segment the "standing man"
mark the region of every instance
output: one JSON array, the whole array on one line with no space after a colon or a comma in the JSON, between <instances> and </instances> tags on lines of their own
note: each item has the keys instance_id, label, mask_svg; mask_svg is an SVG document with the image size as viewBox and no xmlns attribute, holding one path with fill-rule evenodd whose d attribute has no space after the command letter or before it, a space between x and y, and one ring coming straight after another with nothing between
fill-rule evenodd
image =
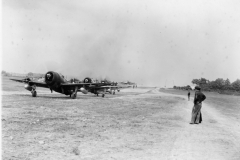
<instances>
[{"instance_id":1,"label":"standing man","mask_svg":"<svg viewBox=\"0 0 240 160\"><path fill-rule=\"evenodd\" d=\"M188 102L190 99L190 90L188 88Z\"/></svg>"},{"instance_id":2,"label":"standing man","mask_svg":"<svg viewBox=\"0 0 240 160\"><path fill-rule=\"evenodd\" d=\"M194 105L192 111L192 115L190 124L197 124L201 123L202 119L201 109L202 107L202 100L203 102L206 98L206 96L201 92L201 88L197 86L196 85L195 90L196 90L194 100Z\"/></svg>"}]
</instances>

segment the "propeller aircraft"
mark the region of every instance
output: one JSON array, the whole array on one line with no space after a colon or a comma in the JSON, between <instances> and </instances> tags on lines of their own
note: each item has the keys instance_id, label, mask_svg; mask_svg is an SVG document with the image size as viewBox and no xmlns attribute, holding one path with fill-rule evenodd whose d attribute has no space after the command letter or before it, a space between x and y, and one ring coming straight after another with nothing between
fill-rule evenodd
<instances>
[{"instance_id":1,"label":"propeller aircraft","mask_svg":"<svg viewBox=\"0 0 240 160\"><path fill-rule=\"evenodd\" d=\"M137 84L133 82L127 81L125 82L119 82L120 85L125 85L130 87L134 87L132 88L137 87Z\"/></svg>"},{"instance_id":2,"label":"propeller aircraft","mask_svg":"<svg viewBox=\"0 0 240 160\"><path fill-rule=\"evenodd\" d=\"M48 88L52 91L54 91L62 94L69 95L74 100L77 96L77 92L83 92L81 93L86 94L89 92L94 94L98 96L98 94L102 94L102 97L104 97L106 92L110 93L115 94L115 90L119 91L121 87L117 86L117 83L113 83L109 81L94 82L93 79L89 78L88 77L83 80L83 82L77 83L72 83L68 81L64 78L64 76L59 73L52 71L48 71L45 75L43 80L40 81L32 80L29 78L24 79L20 80L16 79L9 79L11 80L23 83L26 83L24 87L26 90L31 91L32 97L36 97L37 93L36 88L39 87Z\"/></svg>"}]
</instances>

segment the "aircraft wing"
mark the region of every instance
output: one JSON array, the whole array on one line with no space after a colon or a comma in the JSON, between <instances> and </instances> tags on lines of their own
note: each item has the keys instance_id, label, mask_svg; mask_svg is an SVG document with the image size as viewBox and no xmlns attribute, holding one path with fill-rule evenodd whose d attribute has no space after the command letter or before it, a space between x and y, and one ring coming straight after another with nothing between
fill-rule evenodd
<instances>
[{"instance_id":1,"label":"aircraft wing","mask_svg":"<svg viewBox=\"0 0 240 160\"><path fill-rule=\"evenodd\" d=\"M108 88L116 89L120 89L129 88L133 86L101 86L96 88L105 88L110 89Z\"/></svg>"},{"instance_id":2,"label":"aircraft wing","mask_svg":"<svg viewBox=\"0 0 240 160\"><path fill-rule=\"evenodd\" d=\"M38 87L40 87L49 88L47 84L45 82L33 81L29 80L31 79L21 79L23 80L15 79L9 79L11 80L22 83L26 83L30 85L30 86L35 85Z\"/></svg>"},{"instance_id":3,"label":"aircraft wing","mask_svg":"<svg viewBox=\"0 0 240 160\"><path fill-rule=\"evenodd\" d=\"M17 79L10 79L10 80L22 83L26 83L29 82L25 79L21 80Z\"/></svg>"},{"instance_id":4,"label":"aircraft wing","mask_svg":"<svg viewBox=\"0 0 240 160\"><path fill-rule=\"evenodd\" d=\"M27 83L32 86L33 85L37 85L35 86L40 87L49 88L47 84L44 82L30 81Z\"/></svg>"},{"instance_id":5,"label":"aircraft wing","mask_svg":"<svg viewBox=\"0 0 240 160\"><path fill-rule=\"evenodd\" d=\"M108 85L104 85L101 83L62 83L61 86L62 88L69 89L74 89L76 86L78 89L78 91L80 87L83 87L87 89L87 90L90 89L98 89L96 90L100 89L98 90L105 89L122 89L132 87L130 86L116 86Z\"/></svg>"},{"instance_id":6,"label":"aircraft wing","mask_svg":"<svg viewBox=\"0 0 240 160\"><path fill-rule=\"evenodd\" d=\"M86 86L91 87L93 84L93 87L95 83L63 83L62 82L61 87L65 88L69 88L80 87Z\"/></svg>"},{"instance_id":7,"label":"aircraft wing","mask_svg":"<svg viewBox=\"0 0 240 160\"><path fill-rule=\"evenodd\" d=\"M122 85L117 87L121 88L129 88L133 86L130 85Z\"/></svg>"},{"instance_id":8,"label":"aircraft wing","mask_svg":"<svg viewBox=\"0 0 240 160\"><path fill-rule=\"evenodd\" d=\"M119 86L101 86L98 88L122 88Z\"/></svg>"}]
</instances>

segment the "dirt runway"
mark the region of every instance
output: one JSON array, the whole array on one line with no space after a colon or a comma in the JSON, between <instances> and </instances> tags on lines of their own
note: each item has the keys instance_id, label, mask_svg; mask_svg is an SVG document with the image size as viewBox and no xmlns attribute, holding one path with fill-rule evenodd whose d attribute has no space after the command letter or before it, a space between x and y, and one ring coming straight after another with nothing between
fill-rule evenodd
<instances>
[{"instance_id":1,"label":"dirt runway","mask_svg":"<svg viewBox=\"0 0 240 160\"><path fill-rule=\"evenodd\" d=\"M39 91L38 97L33 99L27 91L10 91L4 90L2 93L2 152L4 160L17 159L34 159L38 160L43 159L81 159L85 160L100 159L104 160L109 159L139 159L143 160L156 159L202 160L236 160L240 159L240 125L238 117L234 117L225 115L210 105L204 102L202 107L203 121L200 125L189 125L193 101L187 101L185 96L162 93L158 88L153 89L141 88L137 89L127 89L120 92L115 95L108 95L104 98L98 97L91 95L78 95L77 99L73 100L56 93L52 94L45 90Z\"/></svg>"},{"instance_id":2,"label":"dirt runway","mask_svg":"<svg viewBox=\"0 0 240 160\"><path fill-rule=\"evenodd\" d=\"M203 113L203 120L202 124L196 125L198 124L192 125L189 124L190 119L188 115L190 115L193 104L193 99L191 99L183 109L184 109L186 115L184 121L185 122L178 134L178 136L174 143L170 158L168 159L181 159L198 160L202 159L221 160L235 160L240 159L240 125L239 121L235 118L230 116L226 116L222 114L217 110L211 106L203 102L202 115Z\"/></svg>"}]
</instances>

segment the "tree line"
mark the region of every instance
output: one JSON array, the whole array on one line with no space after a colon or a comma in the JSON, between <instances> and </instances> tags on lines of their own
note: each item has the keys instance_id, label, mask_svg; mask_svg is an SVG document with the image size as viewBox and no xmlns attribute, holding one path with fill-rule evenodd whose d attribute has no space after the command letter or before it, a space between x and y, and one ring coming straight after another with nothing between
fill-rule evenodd
<instances>
[{"instance_id":1,"label":"tree line","mask_svg":"<svg viewBox=\"0 0 240 160\"><path fill-rule=\"evenodd\" d=\"M232 92L240 92L240 79L238 79L231 83L229 79L228 78L225 80L222 78L217 78L216 80L212 81L210 81L205 78L202 78L198 79L194 79L193 78L192 83L201 87L203 91L215 91L221 93L228 93L230 94ZM184 86L178 87L180 86L174 86L175 89L191 89L191 86L187 85L189 86Z\"/></svg>"},{"instance_id":2,"label":"tree line","mask_svg":"<svg viewBox=\"0 0 240 160\"><path fill-rule=\"evenodd\" d=\"M218 78L214 81L210 81L204 78L200 78L202 79L194 79L193 78L192 83L197 85L201 87L203 89L201 90L210 91L212 90L217 91L229 90L232 91L240 91L240 79L238 79L235 81L231 83L229 79L224 80L223 78Z\"/></svg>"}]
</instances>

